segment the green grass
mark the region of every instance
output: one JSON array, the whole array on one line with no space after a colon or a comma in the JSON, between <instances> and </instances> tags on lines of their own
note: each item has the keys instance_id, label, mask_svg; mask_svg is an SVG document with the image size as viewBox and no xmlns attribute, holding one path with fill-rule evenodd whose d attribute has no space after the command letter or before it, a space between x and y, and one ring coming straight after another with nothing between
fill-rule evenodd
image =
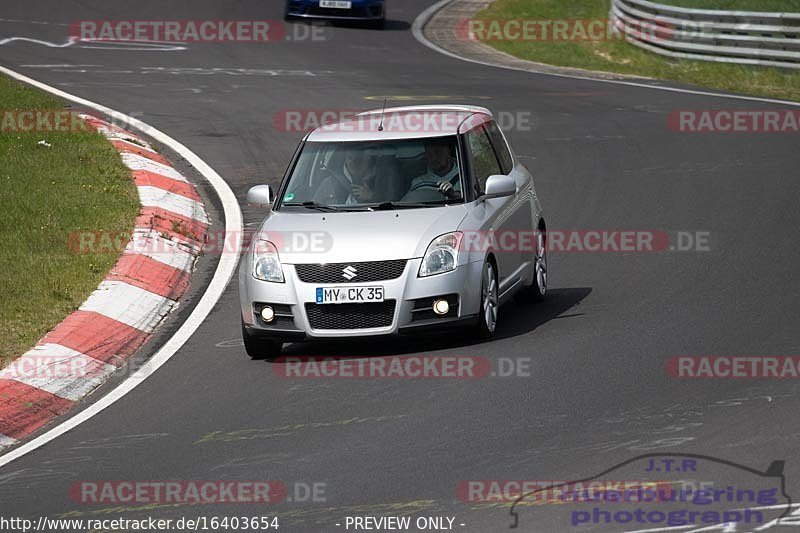
<instances>
[{"instance_id":1,"label":"green grass","mask_svg":"<svg viewBox=\"0 0 800 533\"><path fill-rule=\"evenodd\" d=\"M800 12L800 0L655 0L659 3L691 8L728 10L751 11L795 12Z\"/></svg>"},{"instance_id":2,"label":"green grass","mask_svg":"<svg viewBox=\"0 0 800 533\"><path fill-rule=\"evenodd\" d=\"M672 59L642 50L622 40L583 41L502 40L490 39L485 43L523 59L555 65L657 78L739 93L795 100L800 100L800 69L787 69L748 67L711 62ZM595 19L608 20L610 0L498 0L486 9L476 14L475 19L493 20L524 19L544 20L555 19ZM788 0L786 3L799 4L800 0ZM713 3L723 3L719 0Z\"/></svg>"},{"instance_id":3,"label":"green grass","mask_svg":"<svg viewBox=\"0 0 800 533\"><path fill-rule=\"evenodd\" d=\"M86 255L73 252L68 245L69 234L79 231L131 231L138 209L138 195L130 173L111 144L101 135L92 131L77 132L17 133L0 132L0 270L2 277L0 294L0 365L30 349L44 334L80 305L97 286L117 259L114 254ZM40 91L31 89L0 75L0 117L4 110L64 109L64 103ZM41 139L51 144L50 148L37 144Z\"/></svg>"}]
</instances>

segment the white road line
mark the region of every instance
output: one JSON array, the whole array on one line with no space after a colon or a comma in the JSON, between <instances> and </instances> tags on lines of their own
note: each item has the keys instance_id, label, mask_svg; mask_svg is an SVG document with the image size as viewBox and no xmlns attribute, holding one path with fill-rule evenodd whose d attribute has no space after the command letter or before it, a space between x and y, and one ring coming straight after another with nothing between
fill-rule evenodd
<instances>
[{"instance_id":1,"label":"white road line","mask_svg":"<svg viewBox=\"0 0 800 533\"><path fill-rule=\"evenodd\" d=\"M0 379L11 379L44 390L62 398L74 401L79 400L106 380L107 376L115 371L115 367L69 348L58 344L42 344L26 353L0 372Z\"/></svg>"},{"instance_id":2,"label":"white road line","mask_svg":"<svg viewBox=\"0 0 800 533\"><path fill-rule=\"evenodd\" d=\"M157 187L149 186L138 186L139 199L141 204L146 207L158 207L180 215L184 217L193 219L208 224L209 222L203 206L201 203L195 200Z\"/></svg>"},{"instance_id":3,"label":"white road line","mask_svg":"<svg viewBox=\"0 0 800 533\"><path fill-rule=\"evenodd\" d=\"M78 48L89 49L119 50L138 51L182 51L187 49L185 45L169 44L162 44L162 42L152 41L105 41L97 39L80 39L76 37L71 37L64 43L60 43L47 41L25 37L12 37L0 40L0 46L7 45L16 42L27 42L42 45L51 48L68 48L74 46Z\"/></svg>"},{"instance_id":4,"label":"white road line","mask_svg":"<svg viewBox=\"0 0 800 533\"><path fill-rule=\"evenodd\" d=\"M104 65L90 64L24 64L20 67L27 68L76 68L95 67L99 68Z\"/></svg>"},{"instance_id":5,"label":"white road line","mask_svg":"<svg viewBox=\"0 0 800 533\"><path fill-rule=\"evenodd\" d=\"M68 39L66 43L57 43L29 38L21 37L13 37L0 40L0 46L6 45L15 42L28 42L45 46L53 48L64 48L69 47L73 45L78 41L77 38L72 38Z\"/></svg>"},{"instance_id":6,"label":"white road line","mask_svg":"<svg viewBox=\"0 0 800 533\"><path fill-rule=\"evenodd\" d=\"M671 92L728 99L735 99L800 107L800 102L750 96L728 94L680 88L660 85L654 85L630 81L595 78L584 76L544 72L524 68L501 65L462 56L445 49L428 40L424 35L423 28L434 14L454 0L441 0L423 11L414 21L412 25L412 33L415 39L425 46L441 54L464 61L492 67L531 73L537 75L559 77L593 82L615 84Z\"/></svg>"},{"instance_id":7,"label":"white road line","mask_svg":"<svg viewBox=\"0 0 800 533\"><path fill-rule=\"evenodd\" d=\"M121 155L123 163L132 170L142 170L170 178L178 181L187 182L187 179L175 169L134 153L123 152Z\"/></svg>"},{"instance_id":8,"label":"white road line","mask_svg":"<svg viewBox=\"0 0 800 533\"><path fill-rule=\"evenodd\" d=\"M97 290L91 293L89 297L79 309L83 311L96 312L150 334L178 302L121 281L102 281Z\"/></svg>"},{"instance_id":9,"label":"white road line","mask_svg":"<svg viewBox=\"0 0 800 533\"><path fill-rule=\"evenodd\" d=\"M240 254L221 254L216 270L210 283L189 316L172 336L139 370L93 404L45 433L0 457L0 468L37 449L90 419L122 398L152 375L176 353L200 326L216 305L236 271ZM102 113L123 118L126 123L148 135L186 159L210 184L219 198L224 212L226 237L238 250L241 246L242 230L242 214L237 200L233 192L221 176L194 152L170 136L133 117L122 114L110 108L70 94L1 66L0 71L18 80L83 106L90 107Z\"/></svg>"},{"instance_id":10,"label":"white road line","mask_svg":"<svg viewBox=\"0 0 800 533\"><path fill-rule=\"evenodd\" d=\"M143 255L174 268L189 272L194 264L196 254L200 250L188 244L174 241L163 236L155 230L136 228L131 239L125 250L125 254Z\"/></svg>"},{"instance_id":11,"label":"white road line","mask_svg":"<svg viewBox=\"0 0 800 533\"><path fill-rule=\"evenodd\" d=\"M0 22L19 23L31 24L36 25L47 25L62 26L66 27L70 24L62 23L57 23L46 21L29 20L0 18Z\"/></svg>"}]
</instances>

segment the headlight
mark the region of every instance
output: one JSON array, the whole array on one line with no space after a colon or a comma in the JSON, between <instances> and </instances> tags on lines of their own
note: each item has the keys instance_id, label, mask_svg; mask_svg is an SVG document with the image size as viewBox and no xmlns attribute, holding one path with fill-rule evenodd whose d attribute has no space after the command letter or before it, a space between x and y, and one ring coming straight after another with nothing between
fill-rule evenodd
<instances>
[{"instance_id":1,"label":"headlight","mask_svg":"<svg viewBox=\"0 0 800 533\"><path fill-rule=\"evenodd\" d=\"M455 270L458 265L458 255L462 233L460 232L453 232L436 237L429 245L423 258L419 273L419 277L424 277L447 272Z\"/></svg>"},{"instance_id":2,"label":"headlight","mask_svg":"<svg viewBox=\"0 0 800 533\"><path fill-rule=\"evenodd\" d=\"M275 245L269 241L259 240L255 242L253 249L253 276L257 279L271 282L284 283L284 278L282 268Z\"/></svg>"}]
</instances>

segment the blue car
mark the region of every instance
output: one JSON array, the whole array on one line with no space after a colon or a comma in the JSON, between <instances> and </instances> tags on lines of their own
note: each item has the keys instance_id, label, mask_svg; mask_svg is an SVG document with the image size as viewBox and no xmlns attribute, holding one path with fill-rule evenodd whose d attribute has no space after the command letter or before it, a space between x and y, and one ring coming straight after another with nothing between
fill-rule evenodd
<instances>
[{"instance_id":1,"label":"blue car","mask_svg":"<svg viewBox=\"0 0 800 533\"><path fill-rule=\"evenodd\" d=\"M383 27L385 20L385 0L286 0L285 19L302 18L313 18L337 21L364 21L378 27Z\"/></svg>"}]
</instances>

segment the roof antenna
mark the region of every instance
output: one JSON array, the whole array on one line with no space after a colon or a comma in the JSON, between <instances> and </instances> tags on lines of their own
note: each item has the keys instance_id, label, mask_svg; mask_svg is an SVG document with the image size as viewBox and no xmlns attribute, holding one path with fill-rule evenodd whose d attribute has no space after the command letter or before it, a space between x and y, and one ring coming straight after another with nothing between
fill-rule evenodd
<instances>
[{"instance_id":1,"label":"roof antenna","mask_svg":"<svg viewBox=\"0 0 800 533\"><path fill-rule=\"evenodd\" d=\"M385 110L386 108L387 98L385 97L382 110L381 113L381 117L380 122L378 127L378 131L384 131L383 123Z\"/></svg>"}]
</instances>

